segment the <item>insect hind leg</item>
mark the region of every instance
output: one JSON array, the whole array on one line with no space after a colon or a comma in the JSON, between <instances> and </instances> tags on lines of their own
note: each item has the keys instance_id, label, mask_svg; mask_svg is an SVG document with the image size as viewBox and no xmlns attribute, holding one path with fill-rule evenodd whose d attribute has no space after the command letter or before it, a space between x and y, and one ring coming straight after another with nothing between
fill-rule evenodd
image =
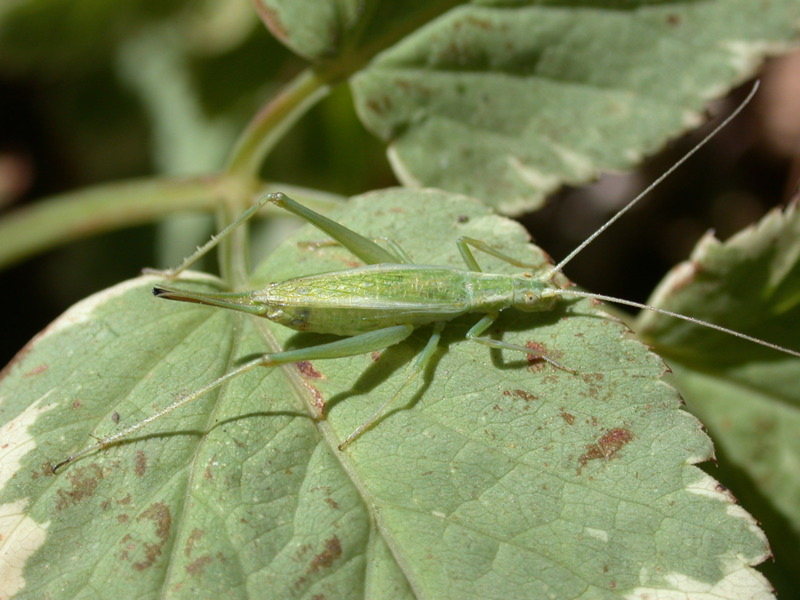
<instances>
[{"instance_id":1,"label":"insect hind leg","mask_svg":"<svg viewBox=\"0 0 800 600\"><path fill-rule=\"evenodd\" d=\"M404 381L389 399L385 401L371 414L369 418L352 432L337 448L342 450L369 428L384 414L385 410L408 386L424 369L438 346L445 324L445 322L435 323L433 332L425 347L411 366L409 373Z\"/></svg>"},{"instance_id":2,"label":"insect hind leg","mask_svg":"<svg viewBox=\"0 0 800 600\"><path fill-rule=\"evenodd\" d=\"M412 325L397 325L318 345L266 354L245 363L195 391L178 399L155 413L123 430L105 437L101 439L91 446L68 457L55 465L52 469L54 473L62 467L80 458L117 442L140 430L149 424L167 415L237 377L258 367L271 367L309 360L347 357L382 349L400 342L407 338L413 331ZM356 432L360 433L370 425L371 420Z\"/></svg>"}]
</instances>

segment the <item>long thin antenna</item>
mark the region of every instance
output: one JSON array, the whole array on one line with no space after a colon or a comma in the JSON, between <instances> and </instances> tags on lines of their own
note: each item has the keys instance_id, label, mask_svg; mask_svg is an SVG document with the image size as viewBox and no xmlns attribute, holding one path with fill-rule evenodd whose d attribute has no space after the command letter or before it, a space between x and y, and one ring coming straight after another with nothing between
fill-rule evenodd
<instances>
[{"instance_id":1,"label":"long thin antenna","mask_svg":"<svg viewBox=\"0 0 800 600\"><path fill-rule=\"evenodd\" d=\"M647 310L713 329L760 345L778 351L800 358L800 352L777 345L710 322L641 303L603 295L569 289L549 289L542 293L544 297L552 295L580 297L594 299L637 308Z\"/></svg>"},{"instance_id":2,"label":"long thin antenna","mask_svg":"<svg viewBox=\"0 0 800 600\"><path fill-rule=\"evenodd\" d=\"M624 214L662 182L732 121L750 102L759 88L759 81L756 81L748 95L739 106L696 145L673 165L632 200L572 251L543 277L544 281L549 280L596 238Z\"/></svg>"}]
</instances>

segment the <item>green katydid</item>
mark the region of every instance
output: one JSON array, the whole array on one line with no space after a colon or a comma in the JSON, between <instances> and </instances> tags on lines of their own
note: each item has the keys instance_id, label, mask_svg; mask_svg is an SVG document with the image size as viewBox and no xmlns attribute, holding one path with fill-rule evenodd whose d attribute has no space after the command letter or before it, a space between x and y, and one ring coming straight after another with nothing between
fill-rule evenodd
<instances>
[{"instance_id":1,"label":"green katydid","mask_svg":"<svg viewBox=\"0 0 800 600\"><path fill-rule=\"evenodd\" d=\"M228 308L267 318L295 330L344 336L336 341L285 351L268 353L247 362L130 427L109 436L58 463L53 470L126 437L158 419L257 366L275 366L304 361L352 356L381 350L407 339L417 327L432 325L432 335L396 391L339 444L340 451L378 421L388 406L412 383L430 361L448 321L472 313L480 316L465 337L495 349L517 351L543 360L560 370L576 373L569 365L562 365L534 349L483 336L503 310L511 308L527 312L551 310L562 297L587 297L654 311L721 331L800 358L800 353L708 322L628 301L559 287L551 280L581 250L664 179L734 118L755 92L755 87L746 101L701 142L563 260L539 277L527 271L514 275L483 272L471 249L480 251L524 270L531 267L476 239L463 237L455 241L466 268L414 264L406 252L392 241L381 237L373 241L319 214L279 193L266 195L178 267L161 275L176 277L269 202L312 224L366 264L365 266L271 283L255 291L214 293L190 291L158 284L152 292L159 297Z\"/></svg>"}]
</instances>

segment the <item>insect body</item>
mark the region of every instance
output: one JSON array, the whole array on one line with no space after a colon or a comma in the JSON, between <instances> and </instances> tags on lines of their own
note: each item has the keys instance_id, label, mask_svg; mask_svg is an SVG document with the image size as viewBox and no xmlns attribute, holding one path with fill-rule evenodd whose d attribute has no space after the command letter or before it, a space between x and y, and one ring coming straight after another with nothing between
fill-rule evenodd
<instances>
[{"instance_id":1,"label":"insect body","mask_svg":"<svg viewBox=\"0 0 800 600\"><path fill-rule=\"evenodd\" d=\"M197 302L229 308L264 317L294 330L348 336L354 336L391 326L408 326L412 328L453 319L469 313L495 314L508 308L532 311L550 310L555 299L541 296L548 285L529 274L510 275L461 270L438 266L393 264L379 264L343 271L327 273L267 284L262 290L230 294L196 294L163 286L156 287L156 296L172 299Z\"/></svg>"},{"instance_id":2,"label":"insect body","mask_svg":"<svg viewBox=\"0 0 800 600\"><path fill-rule=\"evenodd\" d=\"M426 345L412 364L402 385L339 445L342 449L378 420L387 406L409 385L428 363L438 345L444 327L451 320L469 314L477 315L477 320L466 334L466 339L494 348L515 351L543 359L556 368L573 373L569 365L561 365L534 349L484 336L502 311L510 308L528 312L549 310L564 297L589 297L647 309L709 327L799 357L800 353L706 322L636 303L559 287L553 280L562 267L601 232L683 162L733 117L735 112L702 142L565 259L545 273L534 274L531 267L474 238L461 237L456 242L465 267L415 265L406 252L391 240L373 241L313 211L281 194L265 195L238 219L173 271L163 274L172 279L268 203L278 206L309 222L364 262L366 266L271 283L260 289L246 292L211 293L180 289L167 285L157 285L152 292L158 297L228 308L264 317L295 330L346 336L334 341L290 350L268 353L249 361L147 418L62 461L54 469L117 441L238 376L259 366L270 367L295 362L351 356L382 350L407 339L417 327L432 325L432 333ZM473 248L526 271L512 275L484 272L473 254Z\"/></svg>"}]
</instances>

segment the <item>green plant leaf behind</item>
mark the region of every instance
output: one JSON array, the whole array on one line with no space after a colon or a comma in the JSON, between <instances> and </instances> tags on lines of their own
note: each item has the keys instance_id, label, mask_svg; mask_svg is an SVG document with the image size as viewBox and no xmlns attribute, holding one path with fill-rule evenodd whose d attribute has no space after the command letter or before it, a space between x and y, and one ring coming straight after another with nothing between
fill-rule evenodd
<instances>
[{"instance_id":1,"label":"green plant leaf behind","mask_svg":"<svg viewBox=\"0 0 800 600\"><path fill-rule=\"evenodd\" d=\"M358 0L256 0L255 5L264 23L275 37L296 53L312 61L328 61L367 51L367 56L384 48L403 35L413 30L450 7L460 4L465 0L407 0L403 2L395 2L391 0L372 0L365 2Z\"/></svg>"},{"instance_id":2,"label":"green plant leaf behind","mask_svg":"<svg viewBox=\"0 0 800 600\"><path fill-rule=\"evenodd\" d=\"M601 170L630 168L645 155L655 152L670 138L699 123L706 103L752 74L767 50L797 40L800 5L794 0L781 0L764 4L743 0L713 0L698 2L475 2L452 10L378 56L369 67L354 77L353 86L359 115L370 130L389 143L389 156L399 180L411 187L430 186L476 196L503 212L514 214L537 208L548 194L563 185L587 182Z\"/></svg>"},{"instance_id":3,"label":"green plant leaf behind","mask_svg":"<svg viewBox=\"0 0 800 600\"><path fill-rule=\"evenodd\" d=\"M794 558L800 534L800 479L796 466L800 460L800 359L702 328L650 313L642 313L636 328L667 359L675 374L676 381L691 410L704 422L729 460L747 475L747 489L755 486L762 498L791 525L780 527L780 536L792 536ZM800 349L800 216L796 201L783 210L773 210L756 225L721 243L709 234L698 243L690 259L667 275L649 301L652 305L713 322L791 349ZM736 495L747 495L750 490L735 490Z\"/></svg>"},{"instance_id":4,"label":"green plant leaf behind","mask_svg":"<svg viewBox=\"0 0 800 600\"><path fill-rule=\"evenodd\" d=\"M11 363L0 388L4 421L2 475L2 579L15 597L312 598L413 598L494 599L643 597L651 593L710 593L716 598L738 598L743 588L760 598L770 597L769 585L752 567L768 554L765 539L752 520L714 480L693 465L712 456L711 443L694 417L683 411L676 391L661 380L665 365L590 301L565 301L549 313L505 313L489 334L515 344L533 344L578 374L512 353L492 351L463 337L478 318L474 314L450 323L428 369L380 421L342 452L335 446L397 389L430 332L423 327L404 343L373 354L251 371L120 443L67 466L59 475L50 475L50 465L118 427L130 424L269 348L315 343L319 336L300 335L265 320L208 307L159 301L149 294L153 278L139 278L106 291L70 309ZM355 197L335 218L364 235L394 238L419 263L464 267L454 241L461 235L479 238L541 271L547 262L517 223L495 216L478 201L437 191L418 192L396 189ZM343 247L302 244L326 239L318 230L306 226L283 243L256 272L260 282L348 268L359 264ZM490 256L477 256L488 273L519 270ZM324 402L326 420L314 420ZM182 285L211 286L204 279Z\"/></svg>"}]
</instances>

